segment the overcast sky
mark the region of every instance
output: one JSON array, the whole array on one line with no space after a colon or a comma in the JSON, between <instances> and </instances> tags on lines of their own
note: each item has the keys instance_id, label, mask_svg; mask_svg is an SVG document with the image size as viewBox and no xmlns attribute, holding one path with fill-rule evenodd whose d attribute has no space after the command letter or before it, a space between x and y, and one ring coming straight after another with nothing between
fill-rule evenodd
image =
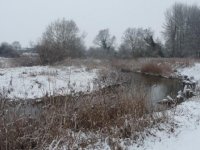
<instances>
[{"instance_id":1,"label":"overcast sky","mask_svg":"<svg viewBox=\"0 0 200 150\"><path fill-rule=\"evenodd\" d=\"M87 33L85 41L87 46L91 45L94 38L100 29L109 28L112 34L116 36L120 43L122 34L126 28L131 27L151 27L155 32L157 37L159 36L164 22L164 12L173 4L179 1L171 0L0 0L0 43L5 41L10 43L14 41L18 41L24 46L28 46L31 41L36 42L41 36L45 29L48 24L60 18L73 19L77 24L81 31ZM196 4L200 5L200 0L178 0L188 4Z\"/></svg>"}]
</instances>

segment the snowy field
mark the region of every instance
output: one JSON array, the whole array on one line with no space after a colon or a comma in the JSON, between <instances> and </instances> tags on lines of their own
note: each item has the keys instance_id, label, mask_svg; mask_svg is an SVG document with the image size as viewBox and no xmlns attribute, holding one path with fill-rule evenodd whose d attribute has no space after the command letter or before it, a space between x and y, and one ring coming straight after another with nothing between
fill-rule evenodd
<instances>
[{"instance_id":1,"label":"snowy field","mask_svg":"<svg viewBox=\"0 0 200 150\"><path fill-rule=\"evenodd\" d=\"M83 67L82 68L70 67L65 67L61 66L61 67L36 66L34 67L26 67L8 68L0 69L0 86L1 94L5 97L12 99L31 99L40 98L46 95L62 95L70 93L70 92L89 91L93 89L93 81L97 76L97 70L90 70L90 71Z\"/></svg>"}]
</instances>

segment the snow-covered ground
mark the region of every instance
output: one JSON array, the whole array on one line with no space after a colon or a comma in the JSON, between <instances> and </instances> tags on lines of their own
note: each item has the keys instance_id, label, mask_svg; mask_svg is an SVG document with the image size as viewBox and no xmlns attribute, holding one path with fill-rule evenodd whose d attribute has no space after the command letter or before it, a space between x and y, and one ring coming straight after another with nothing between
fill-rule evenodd
<instances>
[{"instance_id":1,"label":"snow-covered ground","mask_svg":"<svg viewBox=\"0 0 200 150\"><path fill-rule=\"evenodd\" d=\"M174 109L168 111L169 115L171 118L169 122L169 124L171 123L175 123L176 125L174 132L166 132L172 129L168 129L169 126L166 124L164 124L159 127L164 129L162 130L158 130L156 129L151 131L155 135L146 138L143 145L139 147L136 145L131 146L127 149L133 150L137 149L138 150L191 150L199 150L200 148L200 96L196 96L178 106ZM189 77L193 77L197 82L197 86L200 86L200 64L196 63L195 65L189 68L183 68L178 70L181 75L186 75Z\"/></svg>"},{"instance_id":2,"label":"snow-covered ground","mask_svg":"<svg viewBox=\"0 0 200 150\"><path fill-rule=\"evenodd\" d=\"M10 68L0 69L0 93L12 99L28 99L39 98L46 95L59 94L66 94L72 91L88 91L92 90L94 85L92 81L97 77L97 70L90 70L90 71L83 67L82 68L68 67L58 67L39 66L35 67L28 67ZM134 145L129 146L127 149L133 150L137 149L138 150L190 150L188 149L196 150L200 150L200 141L199 143L200 135L200 96L195 96L189 100L179 105L174 109L168 110L167 113L169 114L170 118L168 123L160 124L159 128L150 129L151 135L147 136L144 140L142 144L138 143ZM178 72L183 75L188 75L186 76L192 77L198 82L198 86L200 86L200 64L196 63L193 67L179 69ZM109 146L105 144L105 149L109 150ZM173 131L172 124L175 124Z\"/></svg>"},{"instance_id":3,"label":"snow-covered ground","mask_svg":"<svg viewBox=\"0 0 200 150\"><path fill-rule=\"evenodd\" d=\"M70 67L58 67L38 66L33 67L26 67L8 68L0 69L0 93L5 96L11 99L33 99L42 97L46 95L63 95L73 91L76 92L83 91L89 91L93 89L93 81L97 76L97 70L90 70L90 71L83 67L82 68Z\"/></svg>"},{"instance_id":4,"label":"snow-covered ground","mask_svg":"<svg viewBox=\"0 0 200 150\"><path fill-rule=\"evenodd\" d=\"M187 68L182 68L177 71L182 75L187 75L188 77L192 77L200 84L199 80L200 82L200 63L195 63L194 66Z\"/></svg>"},{"instance_id":5,"label":"snow-covered ground","mask_svg":"<svg viewBox=\"0 0 200 150\"><path fill-rule=\"evenodd\" d=\"M122 149L131 150L200 150L200 99L200 95L199 95L189 99L176 107L165 112L168 116L169 117L168 122L163 123L158 125L157 127L150 129L146 129L142 135L142 140L138 140L135 144L131 144L129 147L125 146L123 141L120 142L121 144ZM196 82L197 82L197 86L200 86L200 64L195 64L194 66L187 68L182 68L178 70L179 74L188 76L189 77L193 77ZM99 149L111 150L111 149L105 140L105 143L101 143L102 147Z\"/></svg>"},{"instance_id":6,"label":"snow-covered ground","mask_svg":"<svg viewBox=\"0 0 200 150\"><path fill-rule=\"evenodd\" d=\"M169 110L165 112L168 116L169 117L167 122L159 124L155 128L147 129L141 134L142 136L141 140L139 140L134 144L130 144L128 147L123 144L125 141L121 140L120 144L122 148L122 149L131 150L200 150L200 96L198 95L194 97L193 97L182 103L176 107ZM196 64L192 67L179 69L178 72L183 75L187 75L189 77L193 77L195 81L199 81L200 81L200 64ZM98 150L103 149L107 150L111 150L106 140L105 141L105 142L96 143L98 148L98 146L99 146ZM200 86L199 82L198 82L197 86ZM65 148L62 149L65 150Z\"/></svg>"},{"instance_id":7,"label":"snow-covered ground","mask_svg":"<svg viewBox=\"0 0 200 150\"><path fill-rule=\"evenodd\" d=\"M191 150L199 150L200 148L200 141L199 143L200 135L200 102L199 97L195 97L189 101L185 102L180 105L175 109L168 111L169 114L171 118L168 124L164 124L160 125L160 130L156 129L151 130L151 134L155 135L153 136L148 137L144 140L144 144L142 146L134 145L129 147L128 149L133 150L137 149L138 150ZM171 132L173 126L172 123L175 123L176 125L174 129L174 132Z\"/></svg>"},{"instance_id":8,"label":"snow-covered ground","mask_svg":"<svg viewBox=\"0 0 200 150\"><path fill-rule=\"evenodd\" d=\"M10 67L14 65L12 62L13 58L8 58L0 57L0 68L6 68Z\"/></svg>"}]
</instances>

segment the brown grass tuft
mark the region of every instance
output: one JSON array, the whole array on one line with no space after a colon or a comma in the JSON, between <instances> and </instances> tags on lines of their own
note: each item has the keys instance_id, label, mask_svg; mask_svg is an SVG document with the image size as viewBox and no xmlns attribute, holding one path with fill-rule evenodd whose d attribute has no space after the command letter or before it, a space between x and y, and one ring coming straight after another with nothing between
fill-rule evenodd
<instances>
[{"instance_id":1,"label":"brown grass tuft","mask_svg":"<svg viewBox=\"0 0 200 150\"><path fill-rule=\"evenodd\" d=\"M159 67L157 64L153 63L146 63L148 64L143 64L143 66L141 68L141 72L143 73L158 74L159 74L159 75L163 73L163 70L160 65Z\"/></svg>"},{"instance_id":2,"label":"brown grass tuft","mask_svg":"<svg viewBox=\"0 0 200 150\"><path fill-rule=\"evenodd\" d=\"M169 76L172 72L173 74L173 71L170 65L166 63L157 63L159 64L155 63L151 62L152 63L146 63L142 65L141 70L142 73L154 74L156 75Z\"/></svg>"}]
</instances>

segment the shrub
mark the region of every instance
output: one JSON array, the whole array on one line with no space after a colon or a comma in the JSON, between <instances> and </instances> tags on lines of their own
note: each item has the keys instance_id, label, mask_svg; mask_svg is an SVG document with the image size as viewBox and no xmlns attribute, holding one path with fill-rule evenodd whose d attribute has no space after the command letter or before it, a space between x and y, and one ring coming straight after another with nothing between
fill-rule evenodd
<instances>
[{"instance_id":1,"label":"shrub","mask_svg":"<svg viewBox=\"0 0 200 150\"><path fill-rule=\"evenodd\" d=\"M64 19L62 20L58 20L52 23L48 26L46 30L43 34L41 40L36 48L39 54L42 63L45 64L52 64L56 62L64 60L66 57L70 57L74 58L82 56L84 53L85 48L83 40L83 38L79 33L79 29L74 21L70 20L69 21Z\"/></svg>"},{"instance_id":2,"label":"shrub","mask_svg":"<svg viewBox=\"0 0 200 150\"><path fill-rule=\"evenodd\" d=\"M146 63L148 64L143 64L141 68L141 72L144 73L158 74L162 74L163 73L163 69L160 67L162 66L160 66L155 63Z\"/></svg>"},{"instance_id":3,"label":"shrub","mask_svg":"<svg viewBox=\"0 0 200 150\"><path fill-rule=\"evenodd\" d=\"M18 58L13 59L12 62L15 66L34 66L42 64L40 62L40 60L38 56L36 56L23 55Z\"/></svg>"},{"instance_id":4,"label":"shrub","mask_svg":"<svg viewBox=\"0 0 200 150\"><path fill-rule=\"evenodd\" d=\"M173 72L172 68L170 64L166 62L158 63L152 62L148 62L150 63L146 63L141 66L141 72L143 73L147 73L159 75L166 76L170 76Z\"/></svg>"},{"instance_id":5,"label":"shrub","mask_svg":"<svg viewBox=\"0 0 200 150\"><path fill-rule=\"evenodd\" d=\"M10 45L6 43L2 43L0 47L0 56L2 57L15 58L20 56L18 52Z\"/></svg>"}]
</instances>

